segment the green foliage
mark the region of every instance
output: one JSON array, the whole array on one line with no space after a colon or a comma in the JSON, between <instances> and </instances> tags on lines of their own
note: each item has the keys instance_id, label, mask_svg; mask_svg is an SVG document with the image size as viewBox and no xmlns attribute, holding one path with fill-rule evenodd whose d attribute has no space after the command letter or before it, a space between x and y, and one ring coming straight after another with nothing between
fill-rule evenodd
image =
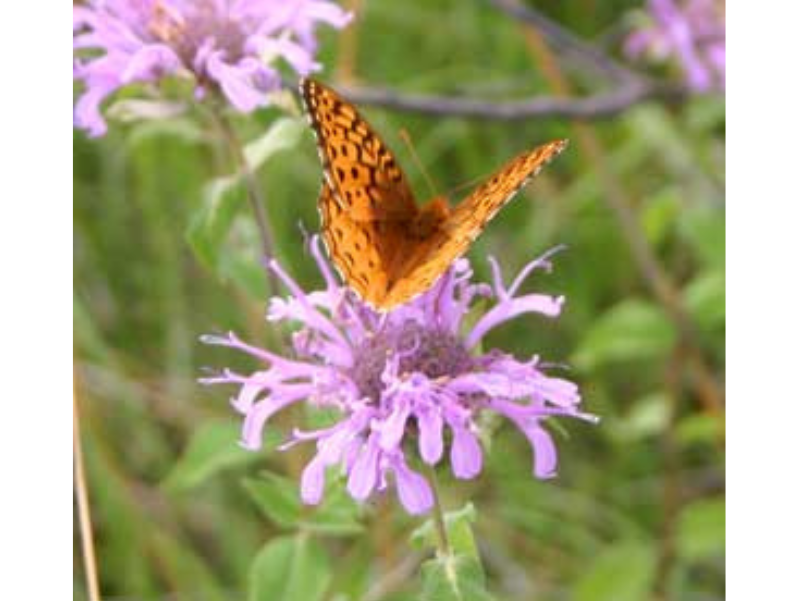
<instances>
[{"instance_id":1,"label":"green foliage","mask_svg":"<svg viewBox=\"0 0 801 601\"><path fill-rule=\"evenodd\" d=\"M249 601L293 601L301 599L311 601L321 600L332 577L331 561L322 546L312 538L302 533L295 536L283 536L274 538L264 546L255 558L251 566L249 576Z\"/></svg>"},{"instance_id":2,"label":"green foliage","mask_svg":"<svg viewBox=\"0 0 801 601\"><path fill-rule=\"evenodd\" d=\"M485 580L480 562L472 556L457 554L441 556L423 563L422 570L423 588L420 598L427 601L489 601L493 599L486 589Z\"/></svg>"},{"instance_id":3,"label":"green foliage","mask_svg":"<svg viewBox=\"0 0 801 601\"><path fill-rule=\"evenodd\" d=\"M610 362L639 361L659 359L669 352L675 341L676 335L672 326L666 315L657 305L639 300L626 300L601 315L585 334L573 358L574 365L589 370Z\"/></svg>"},{"instance_id":4,"label":"green foliage","mask_svg":"<svg viewBox=\"0 0 801 601\"><path fill-rule=\"evenodd\" d=\"M479 555L474 538L471 524L476 521L476 510L472 503L468 503L462 509L445 513L444 522L450 544L455 554L467 556L479 561ZM420 548L437 548L437 534L434 519L429 518L413 532L410 539L413 544Z\"/></svg>"},{"instance_id":5,"label":"green foliage","mask_svg":"<svg viewBox=\"0 0 801 601\"><path fill-rule=\"evenodd\" d=\"M291 529L297 528L320 534L334 536L349 536L362 532L363 528L358 519L358 508L352 499L347 495L341 482L335 481L326 492L325 498L319 507L305 508L300 502L297 483L282 476L264 471L259 478L250 478L244 481L244 485L254 501L269 519L282 528Z\"/></svg>"},{"instance_id":6,"label":"green foliage","mask_svg":"<svg viewBox=\"0 0 801 601\"><path fill-rule=\"evenodd\" d=\"M252 463L263 460L265 456L242 448L239 443L242 428L236 423L231 421L208 422L199 427L193 434L183 454L165 480L165 486L169 489L180 491L188 491L204 482L222 470ZM271 442L266 440L266 446L271 446Z\"/></svg>"},{"instance_id":7,"label":"green foliage","mask_svg":"<svg viewBox=\"0 0 801 601\"><path fill-rule=\"evenodd\" d=\"M576 583L574 598L578 601L639 601L647 597L655 574L656 560L654 549L649 545L633 541L622 541L606 547L586 568L584 573Z\"/></svg>"},{"instance_id":8,"label":"green foliage","mask_svg":"<svg viewBox=\"0 0 801 601\"><path fill-rule=\"evenodd\" d=\"M208 268L222 276L232 276L237 280L248 282L252 279L246 274L241 273L243 263L231 257L225 246L235 219L245 201L246 193L242 179L241 171L237 169L234 175L217 177L204 185L200 206L191 217L186 234L187 240L201 262ZM250 169L256 172L277 153L294 148L297 144L304 129L302 120L294 118L282 118L277 120L259 137L245 146L242 152ZM254 293L263 292L263 288L245 284L246 288L251 289Z\"/></svg>"},{"instance_id":9,"label":"green foliage","mask_svg":"<svg viewBox=\"0 0 801 601\"><path fill-rule=\"evenodd\" d=\"M679 557L690 562L722 555L725 548L725 504L722 498L698 500L684 507L678 519L677 530L677 548Z\"/></svg>"},{"instance_id":10,"label":"green foliage","mask_svg":"<svg viewBox=\"0 0 801 601\"><path fill-rule=\"evenodd\" d=\"M476 521L476 512L473 504L468 504L460 510L446 513L443 520L450 548L450 553L437 552L435 557L422 565L423 587L420 599L443 601L488 601L492 598L486 589L485 576L474 537L471 524ZM436 525L432 516L412 533L411 540L416 547L436 549L439 547Z\"/></svg>"}]
</instances>

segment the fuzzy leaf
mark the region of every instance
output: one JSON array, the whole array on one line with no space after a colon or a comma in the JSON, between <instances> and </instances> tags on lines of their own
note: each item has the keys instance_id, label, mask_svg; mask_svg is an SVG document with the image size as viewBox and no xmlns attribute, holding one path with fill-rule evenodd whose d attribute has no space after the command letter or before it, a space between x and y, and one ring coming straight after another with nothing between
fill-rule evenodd
<instances>
[{"instance_id":1,"label":"fuzzy leaf","mask_svg":"<svg viewBox=\"0 0 801 601\"><path fill-rule=\"evenodd\" d=\"M257 460L263 460L264 455L242 448L239 443L241 431L240 425L232 421L206 423L195 432L181 456L166 478L164 484L166 488L176 491L186 491L199 485L222 470L251 463ZM275 438L270 442L265 441L265 447L269 448L275 444Z\"/></svg>"},{"instance_id":2,"label":"fuzzy leaf","mask_svg":"<svg viewBox=\"0 0 801 601\"><path fill-rule=\"evenodd\" d=\"M420 599L427 601L489 601L493 598L485 588L485 577L479 560L470 556L458 554L439 556L422 564L423 589Z\"/></svg>"},{"instance_id":3,"label":"fuzzy leaf","mask_svg":"<svg viewBox=\"0 0 801 601\"><path fill-rule=\"evenodd\" d=\"M604 549L586 569L578 581L572 598L578 601L639 601L648 598L656 567L656 558L652 547L641 543L630 541L624 541Z\"/></svg>"},{"instance_id":4,"label":"fuzzy leaf","mask_svg":"<svg viewBox=\"0 0 801 601\"><path fill-rule=\"evenodd\" d=\"M248 601L316 601L322 599L331 580L332 574L329 558L319 543L305 534L294 536L284 536L271 539L259 552L250 566Z\"/></svg>"},{"instance_id":5,"label":"fuzzy leaf","mask_svg":"<svg viewBox=\"0 0 801 601\"><path fill-rule=\"evenodd\" d=\"M579 367L589 370L610 362L649 359L657 358L667 353L674 343L676 333L666 315L654 304L639 300L627 300L615 306L600 317L584 336L572 362Z\"/></svg>"},{"instance_id":6,"label":"fuzzy leaf","mask_svg":"<svg viewBox=\"0 0 801 601\"><path fill-rule=\"evenodd\" d=\"M295 527L300 517L301 507L297 491L297 484L282 476L264 471L258 478L246 478L243 484L251 497L265 514L278 525L287 528Z\"/></svg>"},{"instance_id":7,"label":"fuzzy leaf","mask_svg":"<svg viewBox=\"0 0 801 601\"><path fill-rule=\"evenodd\" d=\"M698 500L684 507L678 519L677 526L677 549L679 556L686 560L699 560L723 554L725 547L725 503L723 498Z\"/></svg>"}]
</instances>

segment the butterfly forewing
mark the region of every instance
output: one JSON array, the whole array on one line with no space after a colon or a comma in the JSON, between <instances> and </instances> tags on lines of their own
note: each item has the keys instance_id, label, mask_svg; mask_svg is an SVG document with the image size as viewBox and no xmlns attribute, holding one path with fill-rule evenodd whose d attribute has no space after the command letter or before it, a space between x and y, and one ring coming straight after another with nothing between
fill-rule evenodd
<instances>
[{"instance_id":1,"label":"butterfly forewing","mask_svg":"<svg viewBox=\"0 0 801 601\"><path fill-rule=\"evenodd\" d=\"M324 168L326 178L334 194L334 200L356 221L368 221L376 219L405 220L412 219L417 210L412 192L393 154L353 106L340 97L336 92L314 80L304 79L301 83L301 94L314 131Z\"/></svg>"},{"instance_id":2,"label":"butterfly forewing","mask_svg":"<svg viewBox=\"0 0 801 601\"><path fill-rule=\"evenodd\" d=\"M517 191L539 172L542 167L565 148L566 141L561 140L549 143L518 156L506 164L454 208L445 222L431 237L421 242L411 255L400 276L391 287L383 301L386 306L402 304L433 285L455 260L465 253L471 244L501 207L514 197Z\"/></svg>"}]
</instances>

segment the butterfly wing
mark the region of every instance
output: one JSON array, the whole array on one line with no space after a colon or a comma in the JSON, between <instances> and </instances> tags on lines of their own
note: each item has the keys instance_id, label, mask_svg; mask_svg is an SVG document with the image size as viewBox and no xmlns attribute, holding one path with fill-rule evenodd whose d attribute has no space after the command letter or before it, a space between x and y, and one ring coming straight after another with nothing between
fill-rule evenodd
<instances>
[{"instance_id":1,"label":"butterfly wing","mask_svg":"<svg viewBox=\"0 0 801 601\"><path fill-rule=\"evenodd\" d=\"M389 149L353 106L328 87L314 80L306 78L301 81L301 95L312 126L315 132L325 176L335 200L351 219L356 221L387 220L403 221L412 219L417 212L414 197L403 173Z\"/></svg>"},{"instance_id":2,"label":"butterfly wing","mask_svg":"<svg viewBox=\"0 0 801 601\"><path fill-rule=\"evenodd\" d=\"M402 270L402 275L392 284L381 305L385 310L408 301L431 287L456 259L466 252L473 240L481 233L488 222L528 181L539 173L540 169L567 146L567 140L557 140L520 155L506 164L476 189L464 200L452 210L449 216L431 236L419 243Z\"/></svg>"}]
</instances>

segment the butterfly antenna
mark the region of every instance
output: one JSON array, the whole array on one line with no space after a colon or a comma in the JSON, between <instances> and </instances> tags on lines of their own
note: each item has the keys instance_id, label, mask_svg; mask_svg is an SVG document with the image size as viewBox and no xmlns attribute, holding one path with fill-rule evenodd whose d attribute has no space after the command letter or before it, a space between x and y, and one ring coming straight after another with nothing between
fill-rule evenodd
<instances>
[{"instance_id":1,"label":"butterfly antenna","mask_svg":"<svg viewBox=\"0 0 801 601\"><path fill-rule=\"evenodd\" d=\"M417 167L422 174L433 196L437 197L437 189L432 179L420 160L418 154L417 154L410 136L406 129L401 128L399 135L407 146Z\"/></svg>"},{"instance_id":2,"label":"butterfly antenna","mask_svg":"<svg viewBox=\"0 0 801 601\"><path fill-rule=\"evenodd\" d=\"M456 186L448 191L447 194L450 197L454 195L458 192L467 188L473 188L477 184L483 181L485 181L488 175L482 175L473 178Z\"/></svg>"}]
</instances>

